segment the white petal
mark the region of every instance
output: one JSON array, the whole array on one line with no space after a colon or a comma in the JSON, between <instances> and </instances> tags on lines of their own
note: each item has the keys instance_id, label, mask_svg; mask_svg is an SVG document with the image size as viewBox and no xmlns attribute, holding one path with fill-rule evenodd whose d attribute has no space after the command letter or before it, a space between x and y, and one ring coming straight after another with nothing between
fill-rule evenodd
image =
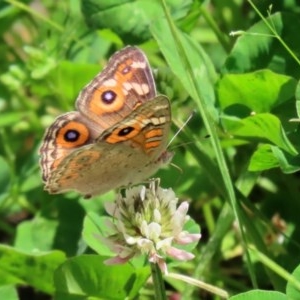
<instances>
[{"instance_id":1,"label":"white petal","mask_svg":"<svg viewBox=\"0 0 300 300\"><path fill-rule=\"evenodd\" d=\"M180 233L186 221L186 214L188 210L189 204L185 201L186 202L182 202L174 214L172 218L173 228L173 234L176 235Z\"/></svg>"},{"instance_id":2,"label":"white petal","mask_svg":"<svg viewBox=\"0 0 300 300\"><path fill-rule=\"evenodd\" d=\"M138 239L138 238L133 237L128 235L124 235L124 239L125 238L127 244L132 245L136 244Z\"/></svg>"},{"instance_id":3,"label":"white petal","mask_svg":"<svg viewBox=\"0 0 300 300\"><path fill-rule=\"evenodd\" d=\"M146 197L146 187L144 186L143 185L140 191L140 197L141 201L144 201Z\"/></svg>"},{"instance_id":4,"label":"white petal","mask_svg":"<svg viewBox=\"0 0 300 300\"><path fill-rule=\"evenodd\" d=\"M141 233L144 237L149 238L149 231L147 222L144 220L143 220L140 226Z\"/></svg>"},{"instance_id":5,"label":"white petal","mask_svg":"<svg viewBox=\"0 0 300 300\"><path fill-rule=\"evenodd\" d=\"M170 248L173 240L173 237L171 237L164 239L159 241L159 242L156 243L156 249L158 250L162 249L165 252Z\"/></svg>"},{"instance_id":6,"label":"white petal","mask_svg":"<svg viewBox=\"0 0 300 300\"><path fill-rule=\"evenodd\" d=\"M149 237L148 238L154 241L157 241L161 233L161 227L158 223L154 222L153 222L148 225L149 235Z\"/></svg>"},{"instance_id":7,"label":"white petal","mask_svg":"<svg viewBox=\"0 0 300 300\"><path fill-rule=\"evenodd\" d=\"M138 248L143 252L141 253L147 253L147 254L152 252L156 249L154 249L154 245L153 242L147 239L140 239L137 243Z\"/></svg>"},{"instance_id":8,"label":"white petal","mask_svg":"<svg viewBox=\"0 0 300 300\"><path fill-rule=\"evenodd\" d=\"M153 214L154 220L156 223L160 223L161 221L161 214L159 210L158 209L154 209Z\"/></svg>"}]
</instances>

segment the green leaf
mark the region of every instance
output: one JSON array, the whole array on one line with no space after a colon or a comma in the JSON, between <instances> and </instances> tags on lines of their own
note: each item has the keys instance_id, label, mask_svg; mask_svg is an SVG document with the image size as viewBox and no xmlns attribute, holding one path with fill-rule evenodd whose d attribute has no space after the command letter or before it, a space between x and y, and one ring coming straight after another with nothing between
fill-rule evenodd
<instances>
[{"instance_id":1,"label":"green leaf","mask_svg":"<svg viewBox=\"0 0 300 300\"><path fill-rule=\"evenodd\" d=\"M30 113L29 113L25 111L21 112L17 112L13 111L14 112L1 112L0 124L0 128L2 127L6 127L14 125L19 122L23 119L30 116Z\"/></svg>"},{"instance_id":2,"label":"green leaf","mask_svg":"<svg viewBox=\"0 0 300 300\"><path fill-rule=\"evenodd\" d=\"M285 294L275 291L254 290L253 290L248 292L247 292L236 295L229 298L229 300L288 300L287 296Z\"/></svg>"},{"instance_id":3,"label":"green leaf","mask_svg":"<svg viewBox=\"0 0 300 300\"><path fill-rule=\"evenodd\" d=\"M187 67L184 62L178 51L178 47L174 40L170 38L171 32L168 23L163 19L151 24L151 31L157 41L159 46L167 61L170 68L186 90L193 99L197 99L198 97L195 90L195 83L197 86L197 91L201 92L201 100L204 101L212 117L217 119L218 112L216 111L215 104L214 84L217 77L212 63L210 59L199 43L197 43L187 35L178 31L180 38L180 42L188 55L187 59L192 69L193 75L196 80L195 82L188 76ZM201 81L196 79L201 78Z\"/></svg>"},{"instance_id":4,"label":"green leaf","mask_svg":"<svg viewBox=\"0 0 300 300\"><path fill-rule=\"evenodd\" d=\"M40 251L48 251L52 249L54 241L57 228L59 224L57 220L52 220L46 219L40 216L38 216L33 219L28 221L23 221L17 228L17 232L15 242L15 246L20 250L25 251L29 254L33 249L37 249ZM45 236L45 231L47 233Z\"/></svg>"},{"instance_id":5,"label":"green leaf","mask_svg":"<svg viewBox=\"0 0 300 300\"><path fill-rule=\"evenodd\" d=\"M11 300L17 300L19 299L18 294L15 287L11 285L5 285L0 287L0 299Z\"/></svg>"},{"instance_id":6,"label":"green leaf","mask_svg":"<svg viewBox=\"0 0 300 300\"><path fill-rule=\"evenodd\" d=\"M288 174L296 172L300 170L300 155L294 156L290 155L290 154L283 151L277 147L273 146L272 145L272 150L273 154L276 158L280 167L284 173Z\"/></svg>"},{"instance_id":7,"label":"green leaf","mask_svg":"<svg viewBox=\"0 0 300 300\"><path fill-rule=\"evenodd\" d=\"M106 223L107 220L110 219L109 217L101 216L93 212L89 212L87 216L85 217L84 222L83 233L83 237L88 246L92 248L97 253L102 256L112 256L114 255L105 244L102 240L101 242L101 237L105 237L109 235L109 229Z\"/></svg>"},{"instance_id":8,"label":"green leaf","mask_svg":"<svg viewBox=\"0 0 300 300\"><path fill-rule=\"evenodd\" d=\"M34 249L45 251L49 251L54 248L63 250L68 255L73 255L78 252L79 242L81 238L82 223L84 215L84 212L79 203L71 199L64 198L64 199L53 203L55 207L48 206L43 214L38 215L30 221L25 221L18 226L16 240L16 246L24 251L30 252ZM53 210L57 216L57 218L53 220Z\"/></svg>"},{"instance_id":9,"label":"green leaf","mask_svg":"<svg viewBox=\"0 0 300 300\"><path fill-rule=\"evenodd\" d=\"M296 98L296 110L298 118L300 118L300 83L299 80L296 88L295 96ZM299 119L298 122L300 121Z\"/></svg>"},{"instance_id":10,"label":"green leaf","mask_svg":"<svg viewBox=\"0 0 300 300\"><path fill-rule=\"evenodd\" d=\"M11 171L9 166L7 162L4 158L0 156L0 187L1 191L5 191L9 185L10 179L10 171Z\"/></svg>"},{"instance_id":11,"label":"green leaf","mask_svg":"<svg viewBox=\"0 0 300 300\"><path fill-rule=\"evenodd\" d=\"M226 61L223 69L223 73L242 73L249 72L260 69L270 69L275 72L299 78L300 74L300 70L299 66L291 55L279 42L273 35L264 22L261 20L244 33L241 37L238 38L231 52ZM288 13L276 13L266 19L275 29L278 34L287 45L291 45L294 53L300 53L300 40L294 39L298 34L298 29L300 26L300 20L298 14Z\"/></svg>"},{"instance_id":12,"label":"green leaf","mask_svg":"<svg viewBox=\"0 0 300 300\"><path fill-rule=\"evenodd\" d=\"M263 70L245 74L228 74L224 75L217 85L217 93L219 102L222 109L228 108L229 106L239 104L247 106L250 110L257 113L270 112L275 107L293 98L296 89L297 81L291 77L277 74L269 70Z\"/></svg>"},{"instance_id":13,"label":"green leaf","mask_svg":"<svg viewBox=\"0 0 300 300\"><path fill-rule=\"evenodd\" d=\"M270 142L276 145L280 148L286 151L292 155L297 155L297 152L286 136L284 132L279 119L275 116L271 114L266 113L256 114L254 115L235 122L235 126L238 126L234 130L232 125L232 131L228 129L234 136L240 138L242 137L247 139L255 140L266 143Z\"/></svg>"},{"instance_id":14,"label":"green leaf","mask_svg":"<svg viewBox=\"0 0 300 300\"><path fill-rule=\"evenodd\" d=\"M294 173L300 170L300 155L294 156L282 150L276 146L273 146L266 144L259 146L252 156L248 168L249 171L262 171L274 168L280 167L283 173L288 174Z\"/></svg>"},{"instance_id":15,"label":"green leaf","mask_svg":"<svg viewBox=\"0 0 300 300\"><path fill-rule=\"evenodd\" d=\"M54 282L56 289L56 300L75 299L87 299L79 296L92 297L97 297L103 299L116 299L134 298L149 276L150 275L150 271L148 267L138 269L134 269L131 265L127 264L126 265L108 266L103 263L106 258L95 255L83 255L83 256L72 258L67 261L57 269L54 275ZM74 298L68 298L71 296L78 296Z\"/></svg>"},{"instance_id":16,"label":"green leaf","mask_svg":"<svg viewBox=\"0 0 300 300\"><path fill-rule=\"evenodd\" d=\"M100 66L91 64L81 64L67 61L63 61L59 63L56 69L51 72L51 80L54 85L54 89L57 93L57 96L62 99L65 99L67 104L62 105L63 109L64 108L69 110L71 106L74 110L74 100L78 95L80 91L96 74L100 72L101 68Z\"/></svg>"},{"instance_id":17,"label":"green leaf","mask_svg":"<svg viewBox=\"0 0 300 300\"><path fill-rule=\"evenodd\" d=\"M54 57L49 56L49 54L38 48L33 47L28 45L23 47L25 52L28 56L28 62L27 66L31 73L31 77L36 80L42 79L43 78L56 67L56 62L54 58Z\"/></svg>"},{"instance_id":18,"label":"green leaf","mask_svg":"<svg viewBox=\"0 0 300 300\"><path fill-rule=\"evenodd\" d=\"M288 295L289 299L300 299L300 266L298 265L292 274L295 279L295 282L288 281L286 289L287 297Z\"/></svg>"},{"instance_id":19,"label":"green leaf","mask_svg":"<svg viewBox=\"0 0 300 300\"><path fill-rule=\"evenodd\" d=\"M28 284L41 291L48 293L52 293L54 289L52 281L53 272L65 259L65 255L59 251L54 251L46 253L42 253L40 252L32 254L25 254L11 247L0 245L0 282L7 284Z\"/></svg>"},{"instance_id":20,"label":"green leaf","mask_svg":"<svg viewBox=\"0 0 300 300\"><path fill-rule=\"evenodd\" d=\"M83 219L85 214L83 209L80 204L72 199L68 199L64 198L63 201L59 200L57 202L59 227L56 233L55 242L53 246L55 248L62 249L68 255L74 255L78 252L79 242L81 239L82 227Z\"/></svg>"},{"instance_id":21,"label":"green leaf","mask_svg":"<svg viewBox=\"0 0 300 300\"><path fill-rule=\"evenodd\" d=\"M113 1L91 0L82 1L82 11L87 23L93 28L100 28L98 29L108 28L118 33L128 44L133 43L135 44L150 38L149 25L156 22L163 17L163 12L159 1L140 0L134 1L115 0ZM174 19L179 19L184 17L188 13L190 8L193 4L193 1L177 0L168 0L168 4L173 15Z\"/></svg>"},{"instance_id":22,"label":"green leaf","mask_svg":"<svg viewBox=\"0 0 300 300\"><path fill-rule=\"evenodd\" d=\"M260 145L256 151L253 154L250 160L249 167L248 165L248 170L251 171L256 172L266 170L273 168L279 167L278 158L277 160L272 151L272 146L267 144L263 144L265 145Z\"/></svg>"}]
</instances>

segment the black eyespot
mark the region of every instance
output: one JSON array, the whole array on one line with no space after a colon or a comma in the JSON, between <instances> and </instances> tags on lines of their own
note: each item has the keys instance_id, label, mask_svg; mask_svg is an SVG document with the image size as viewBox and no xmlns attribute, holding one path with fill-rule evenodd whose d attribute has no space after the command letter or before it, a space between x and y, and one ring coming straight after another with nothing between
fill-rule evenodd
<instances>
[{"instance_id":1,"label":"black eyespot","mask_svg":"<svg viewBox=\"0 0 300 300\"><path fill-rule=\"evenodd\" d=\"M109 91L105 91L101 96L101 99L104 103L109 104L113 103L116 98L117 95L116 94L114 91L108 90Z\"/></svg>"},{"instance_id":2,"label":"black eyespot","mask_svg":"<svg viewBox=\"0 0 300 300\"><path fill-rule=\"evenodd\" d=\"M132 132L134 129L134 127L128 126L130 127L126 127L120 130L118 133L119 136L125 136Z\"/></svg>"},{"instance_id":3,"label":"black eyespot","mask_svg":"<svg viewBox=\"0 0 300 300\"><path fill-rule=\"evenodd\" d=\"M68 130L64 135L64 137L65 141L70 142L76 142L78 139L80 135L78 131L76 130L75 130L71 129L73 130Z\"/></svg>"}]
</instances>

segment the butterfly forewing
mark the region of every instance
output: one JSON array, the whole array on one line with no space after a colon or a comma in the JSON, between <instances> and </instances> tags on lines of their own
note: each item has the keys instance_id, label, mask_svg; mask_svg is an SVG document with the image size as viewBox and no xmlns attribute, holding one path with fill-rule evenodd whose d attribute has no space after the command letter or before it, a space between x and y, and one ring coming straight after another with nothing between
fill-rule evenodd
<instances>
[{"instance_id":1,"label":"butterfly forewing","mask_svg":"<svg viewBox=\"0 0 300 300\"><path fill-rule=\"evenodd\" d=\"M171 115L170 104L168 98L164 96L156 96L155 86L151 71L146 57L142 51L134 47L127 47L112 56L103 72L96 76L82 91L77 98L76 105L78 111L67 113L58 117L47 130L40 151L40 161L45 188L51 193L61 193L72 189L86 196L102 194L112 189L123 187L141 182L156 172L161 165L167 163L173 155L166 151L168 134L170 129Z\"/></svg>"},{"instance_id":2,"label":"butterfly forewing","mask_svg":"<svg viewBox=\"0 0 300 300\"><path fill-rule=\"evenodd\" d=\"M129 46L114 54L109 61L105 69L92 80L80 93L76 102L77 109L83 114L106 129L120 121L128 115L140 104L155 97L156 93L155 85L151 70L147 58L139 48Z\"/></svg>"}]
</instances>

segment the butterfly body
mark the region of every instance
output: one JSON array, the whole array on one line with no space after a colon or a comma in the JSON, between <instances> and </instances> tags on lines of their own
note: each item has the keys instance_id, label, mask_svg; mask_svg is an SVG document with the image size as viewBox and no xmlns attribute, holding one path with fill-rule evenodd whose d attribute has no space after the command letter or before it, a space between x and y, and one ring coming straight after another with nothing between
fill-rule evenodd
<instances>
[{"instance_id":1,"label":"butterfly body","mask_svg":"<svg viewBox=\"0 0 300 300\"><path fill-rule=\"evenodd\" d=\"M156 172L160 166L170 161L172 154L166 151L168 134L170 129L171 115L170 104L168 98L161 95L157 96L154 82L148 62L144 54L136 47L127 47L112 56L106 68L89 83L78 96L76 103L77 111L67 113L58 117L46 132L40 151L40 162L45 189L52 193L60 193L71 190L75 190L87 197L104 193L115 188L125 187L142 181L148 178Z\"/></svg>"}]
</instances>

